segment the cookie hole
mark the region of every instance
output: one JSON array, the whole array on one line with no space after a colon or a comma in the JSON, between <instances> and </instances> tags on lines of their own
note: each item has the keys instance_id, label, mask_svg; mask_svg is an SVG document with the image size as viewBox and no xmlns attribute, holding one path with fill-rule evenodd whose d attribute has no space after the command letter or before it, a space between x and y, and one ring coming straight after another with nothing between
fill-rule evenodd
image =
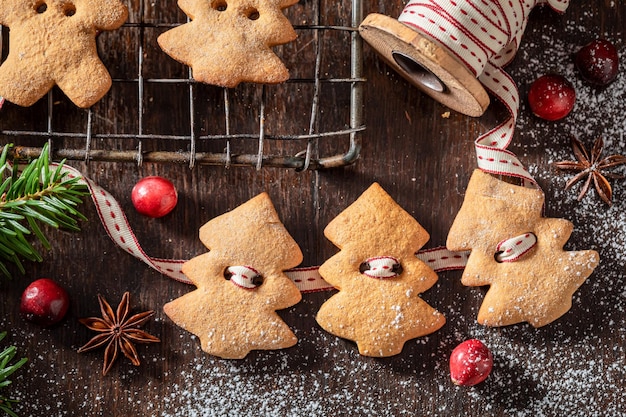
<instances>
[{"instance_id":1,"label":"cookie hole","mask_svg":"<svg viewBox=\"0 0 626 417\"><path fill-rule=\"evenodd\" d=\"M537 237L533 232L529 232L507 239L500 241L496 246L494 256L494 260L498 263L516 262L524 257L534 248L537 243Z\"/></svg>"},{"instance_id":2,"label":"cookie hole","mask_svg":"<svg viewBox=\"0 0 626 417\"><path fill-rule=\"evenodd\" d=\"M396 275L401 275L403 272L403 268L401 264L397 263L398 264L393 265L392 270Z\"/></svg>"},{"instance_id":3,"label":"cookie hole","mask_svg":"<svg viewBox=\"0 0 626 417\"><path fill-rule=\"evenodd\" d=\"M47 9L47 4L44 2L40 2L35 5L35 11L40 14L44 13Z\"/></svg>"},{"instance_id":4,"label":"cookie hole","mask_svg":"<svg viewBox=\"0 0 626 417\"><path fill-rule=\"evenodd\" d=\"M264 281L263 276L257 272L254 268L246 266L230 266L224 269L223 274L224 279L233 283L235 286L246 289L254 289L262 285Z\"/></svg>"},{"instance_id":5,"label":"cookie hole","mask_svg":"<svg viewBox=\"0 0 626 417\"><path fill-rule=\"evenodd\" d=\"M214 10L222 12L227 10L228 5L227 5L226 1L222 0L218 0L213 2L212 6Z\"/></svg>"},{"instance_id":6,"label":"cookie hole","mask_svg":"<svg viewBox=\"0 0 626 417\"><path fill-rule=\"evenodd\" d=\"M359 272L364 275L371 278L383 279L397 277L403 273L403 268L400 262L396 258L389 256L381 256L370 258L363 262L359 266Z\"/></svg>"},{"instance_id":7,"label":"cookie hole","mask_svg":"<svg viewBox=\"0 0 626 417\"><path fill-rule=\"evenodd\" d=\"M264 281L262 276L258 275L257 275L253 277L252 280L253 285L257 286L257 287L262 285Z\"/></svg>"},{"instance_id":8,"label":"cookie hole","mask_svg":"<svg viewBox=\"0 0 626 417\"><path fill-rule=\"evenodd\" d=\"M65 16L70 17L75 15L76 13L76 8L74 4L69 3L64 5L64 9L63 11Z\"/></svg>"},{"instance_id":9,"label":"cookie hole","mask_svg":"<svg viewBox=\"0 0 626 417\"><path fill-rule=\"evenodd\" d=\"M260 16L259 11L256 9L253 8L246 11L246 17L251 20L258 20Z\"/></svg>"},{"instance_id":10,"label":"cookie hole","mask_svg":"<svg viewBox=\"0 0 626 417\"><path fill-rule=\"evenodd\" d=\"M231 279L234 274L234 273L230 271L228 267L223 271L223 275L226 280L231 280Z\"/></svg>"}]
</instances>

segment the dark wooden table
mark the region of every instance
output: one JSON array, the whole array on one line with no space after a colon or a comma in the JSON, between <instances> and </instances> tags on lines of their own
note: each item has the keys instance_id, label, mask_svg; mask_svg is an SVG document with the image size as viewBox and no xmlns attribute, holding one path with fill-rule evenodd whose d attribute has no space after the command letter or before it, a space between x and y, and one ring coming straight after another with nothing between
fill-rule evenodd
<instances>
[{"instance_id":1,"label":"dark wooden table","mask_svg":"<svg viewBox=\"0 0 626 417\"><path fill-rule=\"evenodd\" d=\"M438 283L421 297L444 314L448 323L435 334L408 342L400 355L382 360L359 356L354 344L326 333L314 322L317 309L333 292L306 293L299 304L279 313L300 339L295 347L281 351L253 352L245 360L227 361L202 353L198 339L174 325L162 311L163 304L192 290L190 286L171 280L119 249L106 235L90 199L81 208L88 219L79 234L47 229L52 245L41 264L26 264L27 275L0 281L0 327L10 334L3 344L14 344L29 361L4 391L21 398L17 411L21 417L58 416L405 416L422 415L609 416L626 415L625 372L626 298L624 274L626 235L626 193L624 180L614 180L614 206L607 207L593 190L579 203L576 190L562 190L569 175L553 169L551 162L573 158L568 139L573 133L589 146L599 134L605 138L607 153L626 153L623 133L626 128L626 70L608 88L595 88L580 80L570 57L584 43L600 36L608 37L625 54L626 3L606 0L590 2L574 1L564 16L542 7L533 12L518 55L508 69L524 98L531 82L543 73L557 72L567 76L577 89L578 99L574 112L560 122L546 122L532 116L524 100L514 141L510 147L529 168L546 194L545 216L570 219L576 227L566 249L597 249L602 263L574 296L572 309L557 321L539 330L523 324L502 328L485 328L474 320L486 289L462 287L459 271L440 272ZM88 161L67 162L116 196L145 251L153 257L186 259L207 251L198 240L198 229L206 222L265 190L269 193L286 227L304 251L304 266L318 266L338 250L323 235L324 226L376 181L432 235L427 247L444 246L448 230L462 202L470 174L476 167L473 140L506 115L495 101L482 118L470 118L449 110L410 86L363 45L363 107L366 130L358 134L362 147L359 160L348 167L300 172L291 168L207 165L179 163ZM154 3L129 0L130 25L99 38L100 53L116 80L110 93L88 113L75 108L58 90L28 110L7 105L0 114L1 142L40 147L48 138L55 149L85 149L85 127L91 123L90 151L135 149L141 141L144 151L189 149L189 135L223 134L223 90L186 82L146 82L143 109L139 108L138 73L147 79L188 78L187 69L159 52L155 41L157 34L186 19L171 0ZM143 363L137 369L121 357L107 376L101 376L102 351L79 354L75 351L93 335L77 318L98 315L97 293L116 305L124 291L131 291L134 311L154 309L157 317L144 327L162 342L137 347ZM18 312L20 294L29 282L41 276L55 278L68 289L72 302L67 318L54 328L42 328L22 320ZM486 383L473 388L459 388L450 383L447 358L458 342L474 336L488 343L495 357L494 371ZM268 131L273 134L306 133L309 127L307 88L290 84L265 91ZM132 210L130 188L142 177L156 174L172 179L181 197L175 212L160 220L148 219ZM350 25L350 5L323 1L320 6L306 0L286 12L295 25ZM258 99L264 94L258 86L243 85L229 92L232 106L231 134L258 130ZM278 48L296 79L309 78L316 51L307 47L311 34L302 28L296 45ZM316 125L319 131L345 128L349 94L333 91L321 100L322 111ZM349 63L344 53L350 38L331 35L321 71L327 78L349 77ZM363 11L398 16L404 4L364 0ZM182 135L180 141L134 140L135 135ZM204 152L222 152L226 141L199 141ZM190 90L198 124L189 128ZM290 150L291 143L268 144L268 152ZM42 136L7 134L6 131L40 131ZM334 141L319 151L334 151Z\"/></svg>"}]
</instances>

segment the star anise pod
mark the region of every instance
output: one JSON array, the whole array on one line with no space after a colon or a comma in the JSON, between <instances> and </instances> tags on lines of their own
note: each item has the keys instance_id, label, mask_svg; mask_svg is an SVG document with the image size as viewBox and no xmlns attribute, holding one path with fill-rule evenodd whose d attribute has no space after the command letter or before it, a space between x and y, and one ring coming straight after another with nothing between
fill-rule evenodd
<instances>
[{"instance_id":1,"label":"star anise pod","mask_svg":"<svg viewBox=\"0 0 626 417\"><path fill-rule=\"evenodd\" d=\"M571 144L577 161L564 161L555 163L556 167L563 170L580 171L573 177L566 182L565 189L569 188L586 177L586 179L577 198L579 202L589 189L592 181L600 198L610 206L612 205L612 187L606 178L617 179L624 178L624 176L610 172L604 172L606 169L618 166L626 163L626 157L622 155L614 154L601 159L604 145L602 137L598 137L595 141L590 154L587 151L582 143L577 138L571 137Z\"/></svg>"},{"instance_id":2,"label":"star anise pod","mask_svg":"<svg viewBox=\"0 0 626 417\"><path fill-rule=\"evenodd\" d=\"M90 329L99 333L77 351L80 353L92 350L107 344L104 355L103 374L105 376L115 361L120 351L137 367L140 363L138 353L133 343L144 343L161 342L158 338L138 328L149 320L155 314L153 310L129 316L130 309L129 302L130 293L125 291L115 314L109 304L102 296L98 295L102 318L94 317L79 319L79 321Z\"/></svg>"}]
</instances>

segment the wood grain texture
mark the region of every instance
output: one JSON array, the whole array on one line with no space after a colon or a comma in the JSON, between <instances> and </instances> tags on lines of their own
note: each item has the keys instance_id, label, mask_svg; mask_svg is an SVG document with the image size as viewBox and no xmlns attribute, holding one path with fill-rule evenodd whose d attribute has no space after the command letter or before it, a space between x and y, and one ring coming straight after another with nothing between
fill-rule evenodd
<instances>
[{"instance_id":1,"label":"wood grain texture","mask_svg":"<svg viewBox=\"0 0 626 417\"><path fill-rule=\"evenodd\" d=\"M500 329L483 328L474 321L485 290L461 286L459 271L440 273L438 283L421 297L446 316L447 324L433 335L408 343L400 355L383 359L360 357L354 344L325 333L315 322L315 313L331 293L305 294L301 303L279 313L300 340L295 347L277 352L254 352L242 361L223 361L202 353L197 339L173 324L162 311L162 305L192 290L187 286L164 277L116 247L105 233L90 200L81 207L88 218L79 234L47 229L52 245L41 264L27 264L27 275L0 281L0 328L10 332L6 340L31 360L14 378L12 390L22 401L16 408L22 417L57 416L270 416L539 415L626 415L623 388L626 313L612 306L623 306L624 276L619 262L606 262L579 291L571 311L551 325L537 331L524 324ZM376 181L431 234L427 247L441 246L462 203L469 177L476 166L473 140L504 117L502 106L493 102L481 118L472 118L453 112L410 86L365 45L364 49L365 95L363 104L367 129L362 135L362 155L354 165L334 170L297 172L290 169L201 166L191 168L183 164L70 162L117 197L146 252L154 257L188 259L206 250L198 238L198 229L210 219L232 209L265 190L269 194L285 226L303 250L305 267L319 265L338 250L322 235L325 226ZM573 2L564 17L544 8L533 12L520 52L511 66L523 98L533 77L523 70L531 59L542 60L525 52L548 53L554 42L577 47L601 34L613 40L624 53L626 6L622 1ZM137 369L122 357L105 378L100 375L103 352L75 353L93 335L76 319L98 314L97 293L116 305L124 291L131 291L131 305L137 310L156 309L156 318L145 327L163 342L139 347L142 365ZM116 79L136 78L138 45L143 45L145 77L184 77L187 69L157 51L156 38L164 27L148 28L142 36L134 26L99 38L101 55ZM564 198L564 194L551 178L559 174L549 170L555 152L569 158L567 122L548 124L535 118L522 106L523 118L510 148L537 171L551 173L538 179L549 202ZM44 330L19 318L19 295L30 281L43 276L54 278L66 287L73 301L67 318L56 327ZM189 85L149 83L143 117L151 132L189 134ZM494 374L485 384L470 390L455 388L449 381L446 358L458 342L476 336L490 343L496 360ZM135 86L115 81L111 93L95 106L95 129L102 133L137 132L138 101ZM134 211L130 200L131 186L146 175L161 175L173 180L180 194L179 206L163 219L146 219ZM273 132L308 129L308 104L300 99L303 92L286 87L270 99L271 112L288 114L271 122ZM571 218L576 229L568 246L587 249L602 205L583 213L571 198L562 204L547 204L546 216ZM295 25L320 19L329 25L349 22L348 8L337 2L304 0L286 13ZM221 90L196 85L199 132L222 131ZM253 130L259 118L253 104L259 93L257 86L243 85L232 91L234 132ZM172 0L141 3L129 0L130 22L184 22L184 17ZM0 114L1 129L46 129L46 102L27 110L8 105ZM87 116L55 91L53 129L84 132ZM344 124L345 95L333 91L319 124L321 129ZM312 53L304 43L283 48L294 74L306 74ZM364 12L399 16L403 3L364 0ZM95 140L91 147L114 149L137 145L132 139ZM338 77L347 64L331 53L323 66ZM39 146L47 139L2 136L0 142ZM84 147L83 138L56 138L54 145ZM623 182L615 182L616 198L623 200ZM602 134L591 121L584 133ZM543 71L572 67L568 60ZM224 143L200 144L221 152ZM575 372L592 382L580 386ZM615 224L616 236L623 235L624 224ZM187 143L167 143L174 151ZM161 144L147 141L142 146L158 148ZM614 140L614 153L625 153Z\"/></svg>"}]
</instances>

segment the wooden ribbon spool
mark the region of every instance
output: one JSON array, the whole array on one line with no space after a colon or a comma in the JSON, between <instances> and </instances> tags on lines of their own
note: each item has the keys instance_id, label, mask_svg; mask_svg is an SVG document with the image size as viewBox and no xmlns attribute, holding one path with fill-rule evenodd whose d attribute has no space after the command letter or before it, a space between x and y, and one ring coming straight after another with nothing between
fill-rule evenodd
<instances>
[{"instance_id":1,"label":"wooden ribbon spool","mask_svg":"<svg viewBox=\"0 0 626 417\"><path fill-rule=\"evenodd\" d=\"M480 82L470 70L456 59L437 42L393 18L380 14L374 13L367 16L359 26L359 31L362 38L376 50L385 61L410 83L434 99L446 106L456 111L469 116L476 117L481 116L487 108L490 102L488 94Z\"/></svg>"}]
</instances>

